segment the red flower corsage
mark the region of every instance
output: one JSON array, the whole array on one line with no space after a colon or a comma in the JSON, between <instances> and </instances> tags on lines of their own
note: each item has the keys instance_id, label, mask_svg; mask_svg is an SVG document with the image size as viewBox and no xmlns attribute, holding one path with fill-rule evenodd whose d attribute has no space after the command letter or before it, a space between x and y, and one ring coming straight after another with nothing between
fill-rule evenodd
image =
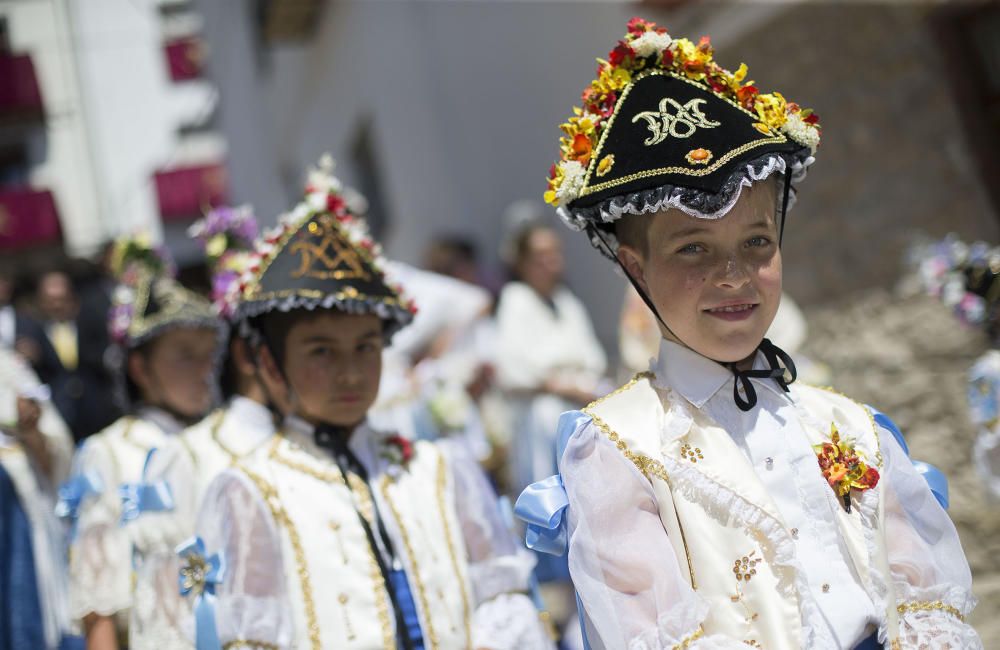
<instances>
[{"instance_id":1,"label":"red flower corsage","mask_svg":"<svg viewBox=\"0 0 1000 650\"><path fill-rule=\"evenodd\" d=\"M868 466L861 452L857 450L851 441L841 439L835 424L831 424L831 441L813 446L818 458L819 465L825 478L837 496L841 498L847 513L851 512L850 496L851 490L865 491L876 486L880 477L879 472L873 467Z\"/></svg>"},{"instance_id":2,"label":"red flower corsage","mask_svg":"<svg viewBox=\"0 0 1000 650\"><path fill-rule=\"evenodd\" d=\"M414 453L413 443L406 438L397 434L384 438L380 455L393 465L405 468L413 457Z\"/></svg>"}]
</instances>

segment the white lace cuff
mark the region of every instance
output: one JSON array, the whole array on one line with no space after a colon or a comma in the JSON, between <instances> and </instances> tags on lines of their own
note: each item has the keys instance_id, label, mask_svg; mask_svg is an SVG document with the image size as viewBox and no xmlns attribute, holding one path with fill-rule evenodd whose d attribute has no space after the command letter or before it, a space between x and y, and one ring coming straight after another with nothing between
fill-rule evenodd
<instances>
[{"instance_id":1,"label":"white lace cuff","mask_svg":"<svg viewBox=\"0 0 1000 650\"><path fill-rule=\"evenodd\" d=\"M739 641L717 635L705 636L701 624L708 615L708 604L700 599L686 601L672 608L657 619L656 626L645 631L631 640L628 646L629 650L745 650L747 646Z\"/></svg>"},{"instance_id":2,"label":"white lace cuff","mask_svg":"<svg viewBox=\"0 0 1000 650\"><path fill-rule=\"evenodd\" d=\"M539 613L530 599L522 594L502 594L478 606L473 617L473 647L494 650L554 650L555 646L540 618Z\"/></svg>"},{"instance_id":3,"label":"white lace cuff","mask_svg":"<svg viewBox=\"0 0 1000 650\"><path fill-rule=\"evenodd\" d=\"M905 602L899 606L900 618L900 640L903 647L915 650L983 650L982 641L972 627L964 622L964 618L955 608L938 601L929 602Z\"/></svg>"},{"instance_id":4,"label":"white lace cuff","mask_svg":"<svg viewBox=\"0 0 1000 650\"><path fill-rule=\"evenodd\" d=\"M476 602L483 603L504 593L523 592L527 590L529 586L530 576L536 562L534 556L526 551L520 551L513 555L505 555L495 556L484 561L472 563L469 568L470 580L473 586Z\"/></svg>"}]
</instances>

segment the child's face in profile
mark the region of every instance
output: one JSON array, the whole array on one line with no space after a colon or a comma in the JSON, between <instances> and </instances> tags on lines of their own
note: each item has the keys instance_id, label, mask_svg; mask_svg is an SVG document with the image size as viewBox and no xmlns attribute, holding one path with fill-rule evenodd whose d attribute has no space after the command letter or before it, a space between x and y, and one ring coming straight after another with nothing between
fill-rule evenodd
<instances>
[{"instance_id":1,"label":"child's face in profile","mask_svg":"<svg viewBox=\"0 0 1000 650\"><path fill-rule=\"evenodd\" d=\"M309 421L352 427L362 421L377 395L380 378L383 341L383 324L375 315L356 315L330 311L296 323L288 331L285 346L285 372L294 392L297 411Z\"/></svg>"},{"instance_id":2,"label":"child's face in profile","mask_svg":"<svg viewBox=\"0 0 1000 650\"><path fill-rule=\"evenodd\" d=\"M777 311L781 292L781 262L776 221L776 184L772 181L745 189L737 203L725 217L713 220L692 217L673 209L652 215L647 232L647 248L644 252L623 245L620 253L630 273L647 292L670 331L663 333L665 337L688 346L704 356L720 362L738 362L750 356L762 340Z\"/></svg>"}]
</instances>

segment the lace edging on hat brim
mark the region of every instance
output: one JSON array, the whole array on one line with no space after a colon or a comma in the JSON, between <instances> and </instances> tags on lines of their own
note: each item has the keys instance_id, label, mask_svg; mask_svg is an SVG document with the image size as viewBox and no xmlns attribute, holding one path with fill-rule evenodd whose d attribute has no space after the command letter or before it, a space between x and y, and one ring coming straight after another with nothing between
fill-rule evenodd
<instances>
[{"instance_id":1,"label":"lace edging on hat brim","mask_svg":"<svg viewBox=\"0 0 1000 650\"><path fill-rule=\"evenodd\" d=\"M789 208L794 202L794 186L805 178L807 169L815 160L809 151L805 149L789 156L770 152L735 169L718 193L709 193L696 189L670 184L612 197L593 206L576 208L561 206L556 210L560 218L571 230L584 231L591 225L599 226L603 232L598 242L592 237L592 244L605 256L617 249L617 240L609 226L625 215L652 214L669 209L677 209L693 217L713 220L722 218L729 212L740 198L743 188L765 180L775 174L784 174L790 168L793 188L789 198Z\"/></svg>"},{"instance_id":2,"label":"lace edging on hat brim","mask_svg":"<svg viewBox=\"0 0 1000 650\"><path fill-rule=\"evenodd\" d=\"M387 303L373 297L343 298L332 294L317 298L303 296L295 294L278 298L244 302L239 305L234 320L242 322L275 311L288 312L294 310L336 309L349 314L373 314L385 323L384 335L386 340L390 339L397 331L411 322L414 316L409 310L401 306Z\"/></svg>"}]
</instances>

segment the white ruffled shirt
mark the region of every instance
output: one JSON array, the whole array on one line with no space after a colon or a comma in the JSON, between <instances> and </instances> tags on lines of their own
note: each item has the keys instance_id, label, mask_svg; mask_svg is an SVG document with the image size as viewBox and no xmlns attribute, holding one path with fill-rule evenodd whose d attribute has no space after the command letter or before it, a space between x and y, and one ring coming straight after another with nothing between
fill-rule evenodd
<instances>
[{"instance_id":1,"label":"white ruffled shirt","mask_svg":"<svg viewBox=\"0 0 1000 650\"><path fill-rule=\"evenodd\" d=\"M707 614L707 606L685 580L660 519L650 483L588 418L580 418L559 464L572 507L569 523L569 568L594 630L588 640L594 648L667 648L697 629ZM818 607L819 620L809 625L825 627L836 648L851 649L874 632L882 615L861 585L821 490L829 488L817 479L816 459L792 399L772 381L753 380L759 404L749 412L740 411L733 399L733 374L721 365L673 342L662 342L653 384L676 392L726 430L747 457L778 508L795 542L796 554ZM954 526L890 432L879 431L885 460L881 481L886 481L886 538L897 602L943 601L967 616L976 602L971 593L971 574ZM972 628L942 610L904 612L900 620L900 636L904 648L982 648ZM746 648L742 641L713 635L693 641L688 648ZM611 567L600 549L620 548Z\"/></svg>"}]
</instances>

